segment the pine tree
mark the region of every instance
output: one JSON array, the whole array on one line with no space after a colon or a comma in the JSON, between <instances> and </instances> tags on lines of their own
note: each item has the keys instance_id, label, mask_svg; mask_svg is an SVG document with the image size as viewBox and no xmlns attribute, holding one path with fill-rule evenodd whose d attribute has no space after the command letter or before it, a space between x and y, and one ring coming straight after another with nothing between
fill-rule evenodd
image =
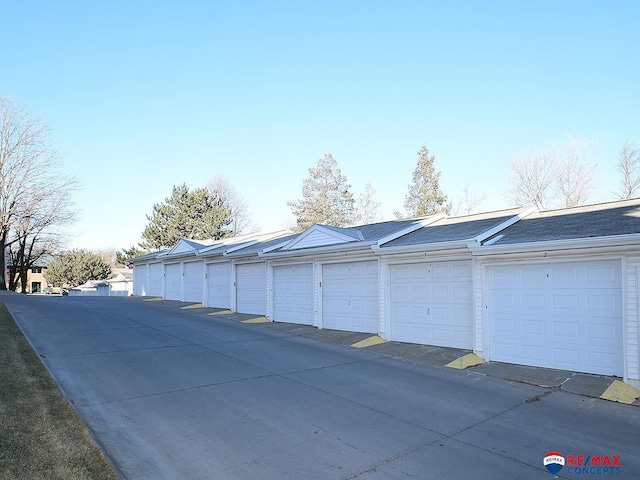
<instances>
[{"instance_id":1,"label":"pine tree","mask_svg":"<svg viewBox=\"0 0 640 480\"><path fill-rule=\"evenodd\" d=\"M440 172L435 170L434 166L435 156L429 156L429 151L425 144L417 153L418 157L417 165L413 173L413 182L409 185L407 194L405 197L404 207L409 217L431 215L443 212L448 214L451 210L451 204L447 202L447 196L441 191L439 186Z\"/></svg>"},{"instance_id":2,"label":"pine tree","mask_svg":"<svg viewBox=\"0 0 640 480\"><path fill-rule=\"evenodd\" d=\"M209 239L218 239L228 236L231 222L231 212L224 199L204 188L197 189L190 191L184 183L182 186L174 186L171 196L165 199L164 203L154 204L152 216L146 216L149 223L145 228L142 234L143 241L140 245L143 249L156 250L173 247L181 238L198 240Z\"/></svg>"},{"instance_id":3,"label":"pine tree","mask_svg":"<svg viewBox=\"0 0 640 480\"><path fill-rule=\"evenodd\" d=\"M90 280L100 280L105 279L111 274L111 267L98 254L85 250L81 249L65 252L55 257L49 264L44 272L44 276L48 283L52 285L69 286L77 286L85 283Z\"/></svg>"},{"instance_id":4,"label":"pine tree","mask_svg":"<svg viewBox=\"0 0 640 480\"><path fill-rule=\"evenodd\" d=\"M296 219L298 230L304 230L317 223L335 226L345 226L352 223L354 215L354 200L346 177L337 166L337 162L330 153L318 161L317 167L309 169L310 177L304 180L302 189L303 199L287 203Z\"/></svg>"}]
</instances>

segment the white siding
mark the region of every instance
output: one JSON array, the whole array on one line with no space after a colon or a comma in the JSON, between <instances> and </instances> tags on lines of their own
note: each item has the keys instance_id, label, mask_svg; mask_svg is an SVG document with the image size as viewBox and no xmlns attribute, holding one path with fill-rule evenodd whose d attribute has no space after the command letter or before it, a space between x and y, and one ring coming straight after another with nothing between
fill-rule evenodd
<instances>
[{"instance_id":1,"label":"white siding","mask_svg":"<svg viewBox=\"0 0 640 480\"><path fill-rule=\"evenodd\" d=\"M625 326L626 364L627 366L626 375L629 380L634 381L636 387L640 387L640 322L639 313L640 291L639 287L640 267L640 255L636 255L627 257L626 272L626 281L627 285L626 294L626 319Z\"/></svg>"}]
</instances>

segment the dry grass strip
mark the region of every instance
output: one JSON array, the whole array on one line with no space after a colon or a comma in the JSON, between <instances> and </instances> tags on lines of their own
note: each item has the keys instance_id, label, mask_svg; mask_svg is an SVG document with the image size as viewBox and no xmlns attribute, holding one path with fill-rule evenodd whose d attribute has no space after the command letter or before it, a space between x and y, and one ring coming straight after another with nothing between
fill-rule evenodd
<instances>
[{"instance_id":1,"label":"dry grass strip","mask_svg":"<svg viewBox=\"0 0 640 480\"><path fill-rule=\"evenodd\" d=\"M91 479L118 480L118 476L90 435L84 424L62 394L44 366L22 334L4 305L0 303L0 478L7 480L19 479L48 480L80 480Z\"/></svg>"}]
</instances>

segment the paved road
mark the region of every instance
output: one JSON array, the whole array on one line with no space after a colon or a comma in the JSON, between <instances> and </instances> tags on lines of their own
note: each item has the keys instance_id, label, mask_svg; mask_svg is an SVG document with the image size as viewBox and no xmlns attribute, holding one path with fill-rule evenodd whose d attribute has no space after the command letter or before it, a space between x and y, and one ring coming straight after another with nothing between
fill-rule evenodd
<instances>
[{"instance_id":1,"label":"paved road","mask_svg":"<svg viewBox=\"0 0 640 480\"><path fill-rule=\"evenodd\" d=\"M640 479L640 409L634 407L440 367L292 335L258 324L244 324L206 309L182 310L177 302L146 302L136 298L107 298L4 295L0 298L8 307L63 390L125 479L404 479L544 479L553 477L543 467L543 457L553 450L568 455L619 457L620 473L604 477ZM567 465L560 473L561 478L603 478L604 469L578 475Z\"/></svg>"}]
</instances>

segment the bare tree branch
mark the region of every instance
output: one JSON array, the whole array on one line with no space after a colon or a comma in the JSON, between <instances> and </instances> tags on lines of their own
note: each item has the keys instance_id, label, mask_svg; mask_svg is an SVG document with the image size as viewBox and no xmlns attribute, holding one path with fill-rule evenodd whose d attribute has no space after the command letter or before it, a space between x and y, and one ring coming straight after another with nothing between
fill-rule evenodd
<instances>
[{"instance_id":1,"label":"bare tree branch","mask_svg":"<svg viewBox=\"0 0 640 480\"><path fill-rule=\"evenodd\" d=\"M619 193L618 195L620 199L630 199L638 196L640 192L640 149L627 139L624 144L619 153L619 160L617 168L622 176Z\"/></svg>"},{"instance_id":2,"label":"bare tree branch","mask_svg":"<svg viewBox=\"0 0 640 480\"><path fill-rule=\"evenodd\" d=\"M585 142L578 139L571 138L567 144L553 150L513 157L508 161L507 174L511 189L507 195L508 199L517 205L534 205L541 210L545 210L556 207L570 207L584 204L593 188L593 182L595 167L588 159Z\"/></svg>"},{"instance_id":3,"label":"bare tree branch","mask_svg":"<svg viewBox=\"0 0 640 480\"><path fill-rule=\"evenodd\" d=\"M376 189L368 182L365 186L364 192L358 195L355 207L354 222L357 224L368 224L380 221L381 217L379 211L381 203L376 200Z\"/></svg>"},{"instance_id":4,"label":"bare tree branch","mask_svg":"<svg viewBox=\"0 0 640 480\"><path fill-rule=\"evenodd\" d=\"M20 268L26 272L26 266L32 263L32 257L45 238L53 238L59 234L57 228L69 224L74 218L70 195L77 187L76 180L63 173L61 161L53 144L50 139L50 131L40 119L29 115L21 108L15 105L8 96L0 96L0 266L5 264L5 246L16 244L18 255L15 259L21 263ZM6 282L4 268L0 268L0 289L6 288Z\"/></svg>"},{"instance_id":5,"label":"bare tree branch","mask_svg":"<svg viewBox=\"0 0 640 480\"><path fill-rule=\"evenodd\" d=\"M212 193L217 193L224 203L231 211L232 225L231 223L232 235L234 235L257 232L257 228L253 222L246 199L236 190L228 179L220 174L218 174L208 181L206 188Z\"/></svg>"},{"instance_id":6,"label":"bare tree branch","mask_svg":"<svg viewBox=\"0 0 640 480\"><path fill-rule=\"evenodd\" d=\"M586 152L587 146L584 140L574 138L570 138L568 144L562 148L555 154L558 167L556 188L561 202L561 207L569 208L582 205L587 201L589 194L593 188L594 184L594 179L595 165L589 162Z\"/></svg>"},{"instance_id":7,"label":"bare tree branch","mask_svg":"<svg viewBox=\"0 0 640 480\"><path fill-rule=\"evenodd\" d=\"M509 199L517 205L523 205L532 204L541 210L547 209L552 195L552 187L556 177L557 167L552 156L545 152L513 157L508 161L507 172L512 190L508 194Z\"/></svg>"},{"instance_id":8,"label":"bare tree branch","mask_svg":"<svg viewBox=\"0 0 640 480\"><path fill-rule=\"evenodd\" d=\"M477 194L471 191L469 184L465 184L463 191L463 197L453 209L452 212L455 216L462 215L468 215L487 198L487 193Z\"/></svg>"}]
</instances>

